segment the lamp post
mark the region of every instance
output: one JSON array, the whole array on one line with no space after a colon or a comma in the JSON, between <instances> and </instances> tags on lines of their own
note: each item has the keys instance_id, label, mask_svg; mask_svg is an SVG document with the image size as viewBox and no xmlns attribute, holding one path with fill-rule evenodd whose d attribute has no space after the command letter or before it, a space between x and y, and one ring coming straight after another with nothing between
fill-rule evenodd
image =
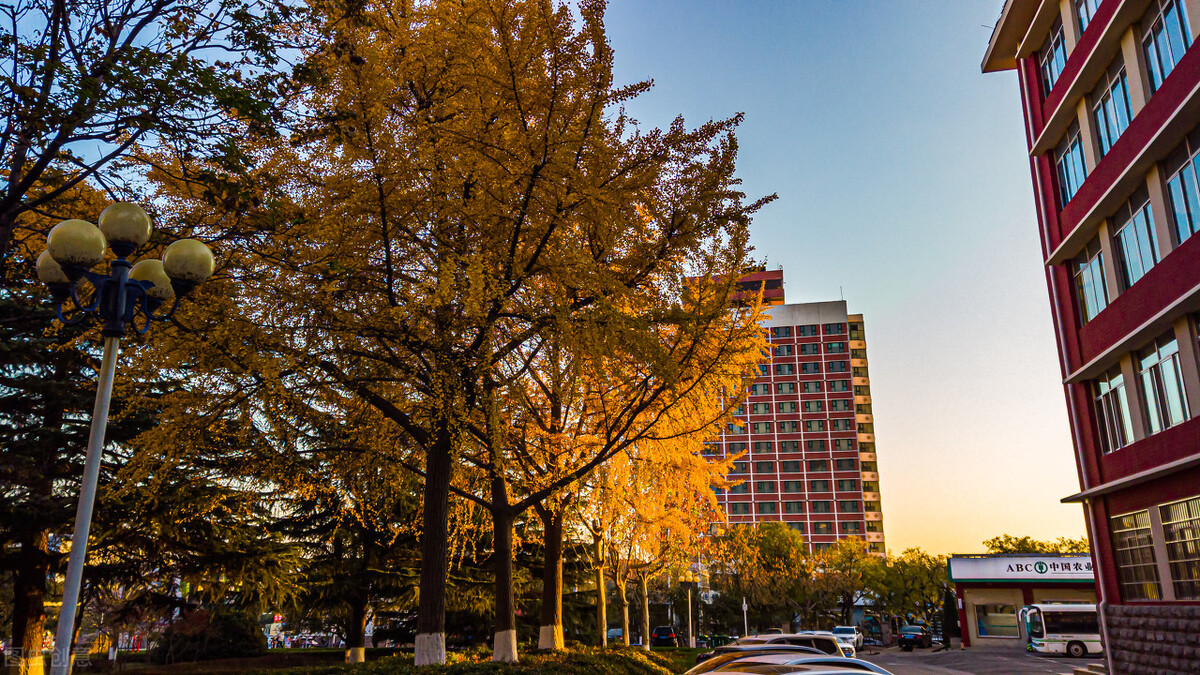
<instances>
[{"instance_id":1,"label":"lamp post","mask_svg":"<svg viewBox=\"0 0 1200 675\"><path fill-rule=\"evenodd\" d=\"M692 614L692 591L699 581L699 576L694 572L688 571L681 574L680 581L685 587L687 591L687 627L688 645L691 649L696 647L696 637L693 629Z\"/></svg>"},{"instance_id":2,"label":"lamp post","mask_svg":"<svg viewBox=\"0 0 1200 675\"><path fill-rule=\"evenodd\" d=\"M154 320L164 320L174 313L181 298L213 274L214 259L208 247L195 239L178 240L167 247L162 260L145 259L133 264L127 259L150 238L152 224L146 213L136 204L114 203L101 213L98 227L84 220L64 220L51 229L45 250L35 263L39 279L49 287L60 322L74 325L93 317L102 322L103 352L85 462L52 661L52 675L69 675L72 663L70 651L87 547L87 543L120 340L130 325L143 334ZM105 275L90 270L104 260L106 247L116 255ZM79 281L86 279L93 291L86 299L80 296Z\"/></svg>"}]
</instances>

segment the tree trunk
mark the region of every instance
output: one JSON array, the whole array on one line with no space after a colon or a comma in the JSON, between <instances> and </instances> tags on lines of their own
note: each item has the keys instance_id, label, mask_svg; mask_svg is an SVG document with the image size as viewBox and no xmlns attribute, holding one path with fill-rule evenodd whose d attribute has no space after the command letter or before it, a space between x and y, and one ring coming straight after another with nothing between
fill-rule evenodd
<instances>
[{"instance_id":1,"label":"tree trunk","mask_svg":"<svg viewBox=\"0 0 1200 675\"><path fill-rule=\"evenodd\" d=\"M639 583L641 595L641 625L642 647L645 651L650 651L650 621L648 591L648 575L641 575L639 578Z\"/></svg>"},{"instance_id":2,"label":"tree trunk","mask_svg":"<svg viewBox=\"0 0 1200 675\"><path fill-rule=\"evenodd\" d=\"M493 477L492 493L494 594L495 612L493 661L515 662L519 660L516 637L513 550L513 532L514 516L508 508L507 490L503 478Z\"/></svg>"},{"instance_id":3,"label":"tree trunk","mask_svg":"<svg viewBox=\"0 0 1200 675\"><path fill-rule=\"evenodd\" d=\"M626 587L626 582L623 580L614 580L616 591L618 604L621 609L622 613L621 619L622 623L622 643L626 646L630 646L630 631L629 608Z\"/></svg>"},{"instance_id":4,"label":"tree trunk","mask_svg":"<svg viewBox=\"0 0 1200 675\"><path fill-rule=\"evenodd\" d=\"M538 649L543 650L562 650L564 646L562 605L563 525L564 513L557 513L539 505L536 510L543 524L544 540L544 559L542 605Z\"/></svg>"},{"instance_id":5,"label":"tree trunk","mask_svg":"<svg viewBox=\"0 0 1200 675\"><path fill-rule=\"evenodd\" d=\"M598 522L597 525L597 533L593 533L593 543L596 566L595 571L597 591L596 601L597 627L599 635L599 645L603 648L607 646L606 580L604 572L602 543L604 538L598 533Z\"/></svg>"},{"instance_id":6,"label":"tree trunk","mask_svg":"<svg viewBox=\"0 0 1200 675\"><path fill-rule=\"evenodd\" d=\"M434 445L427 453L425 483L423 497L423 527L421 539L421 564L414 662L418 666L445 663L445 601L449 564L448 541L449 490L452 468L451 456L452 440L449 419L440 420L436 432Z\"/></svg>"},{"instance_id":7,"label":"tree trunk","mask_svg":"<svg viewBox=\"0 0 1200 675\"><path fill-rule=\"evenodd\" d=\"M365 632L368 614L368 603L365 594L357 593L350 599L351 605L351 615L346 634L346 648L345 663L360 663L365 662Z\"/></svg>"},{"instance_id":8,"label":"tree trunk","mask_svg":"<svg viewBox=\"0 0 1200 675\"><path fill-rule=\"evenodd\" d=\"M22 675L42 675L44 668L42 652L46 616L44 605L46 583L49 571L48 539L49 531L44 529L28 533L23 539L14 578L13 615L12 619L13 645L20 653L14 657L16 672Z\"/></svg>"}]
</instances>

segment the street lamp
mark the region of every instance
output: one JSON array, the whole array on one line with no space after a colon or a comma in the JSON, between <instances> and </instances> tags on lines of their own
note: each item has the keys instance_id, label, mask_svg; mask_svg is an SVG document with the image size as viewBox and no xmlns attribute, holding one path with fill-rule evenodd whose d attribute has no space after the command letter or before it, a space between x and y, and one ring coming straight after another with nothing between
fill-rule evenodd
<instances>
[{"instance_id":1,"label":"street lamp","mask_svg":"<svg viewBox=\"0 0 1200 675\"><path fill-rule=\"evenodd\" d=\"M687 591L687 627L688 645L691 649L696 647L696 637L694 633L692 619L692 590L699 583L700 579L699 575L691 571L685 571L680 576L679 581L684 584Z\"/></svg>"},{"instance_id":2,"label":"street lamp","mask_svg":"<svg viewBox=\"0 0 1200 675\"><path fill-rule=\"evenodd\" d=\"M66 325L77 324L94 317L101 321L104 347L82 481L52 662L52 675L69 675L71 667L70 649L78 603L103 444L120 341L130 324L144 334L154 320L165 320L175 312L181 298L213 274L214 258L207 246L196 240L179 240L168 246L161 261L147 258L132 265L127 258L149 240L153 224L142 208L136 204L114 203L101 212L98 227L86 221L74 219L60 222L49 233L46 250L36 260L38 278L49 287L59 320ZM107 275L90 270L104 260L106 247L117 257L110 262ZM93 289L89 297L80 297L79 282L85 279Z\"/></svg>"}]
</instances>

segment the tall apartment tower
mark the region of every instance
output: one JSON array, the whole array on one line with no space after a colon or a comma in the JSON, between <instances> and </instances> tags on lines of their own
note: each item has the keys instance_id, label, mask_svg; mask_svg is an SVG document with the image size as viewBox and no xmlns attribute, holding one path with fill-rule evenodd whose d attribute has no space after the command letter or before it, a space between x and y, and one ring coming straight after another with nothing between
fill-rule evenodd
<instances>
[{"instance_id":1,"label":"tall apartment tower","mask_svg":"<svg viewBox=\"0 0 1200 675\"><path fill-rule=\"evenodd\" d=\"M1200 631L1200 352L1197 325L1200 297L1200 160L1200 49L1193 42L1200 30L1200 0L1007 0L987 48L983 71L1017 70L1045 265L1081 489L1063 501L1083 504L1092 546L1110 673L1200 673L1200 651L1193 640Z\"/></svg>"},{"instance_id":2,"label":"tall apartment tower","mask_svg":"<svg viewBox=\"0 0 1200 675\"><path fill-rule=\"evenodd\" d=\"M783 271L763 271L745 275L740 282L749 294L761 292L770 317L765 326L769 331L771 359L759 365L760 373L746 401L707 452L727 456L743 454L730 477L745 481L718 496L731 523L782 521L803 533L809 545L819 550L848 535L865 538L874 553L885 552L864 326L862 315L849 315L844 301L784 305Z\"/></svg>"}]
</instances>

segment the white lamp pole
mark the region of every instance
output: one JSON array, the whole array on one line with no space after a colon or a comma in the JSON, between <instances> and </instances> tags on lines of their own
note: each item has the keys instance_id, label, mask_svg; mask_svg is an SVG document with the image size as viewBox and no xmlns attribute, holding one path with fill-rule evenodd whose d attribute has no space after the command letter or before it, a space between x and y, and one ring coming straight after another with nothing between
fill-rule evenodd
<instances>
[{"instance_id":1,"label":"white lamp pole","mask_svg":"<svg viewBox=\"0 0 1200 675\"><path fill-rule=\"evenodd\" d=\"M53 227L47 239L47 249L37 259L38 278L49 286L60 322L74 325L93 315L103 321L104 347L75 522L52 661L52 675L69 675L73 664L70 652L86 557L89 534L120 340L130 324L144 334L153 320L164 320L174 313L180 298L212 275L214 264L212 252L197 240L180 240L168 246L162 261L147 259L132 265L126 258L149 240L152 227L149 217L135 204L116 203L106 208L100 217L100 228L81 220L66 220ZM89 270L104 260L106 247L118 257L110 263L109 274L99 274ZM79 280L87 278L94 290L87 302L81 300L77 287ZM162 315L156 311L173 298L171 307Z\"/></svg>"}]
</instances>

